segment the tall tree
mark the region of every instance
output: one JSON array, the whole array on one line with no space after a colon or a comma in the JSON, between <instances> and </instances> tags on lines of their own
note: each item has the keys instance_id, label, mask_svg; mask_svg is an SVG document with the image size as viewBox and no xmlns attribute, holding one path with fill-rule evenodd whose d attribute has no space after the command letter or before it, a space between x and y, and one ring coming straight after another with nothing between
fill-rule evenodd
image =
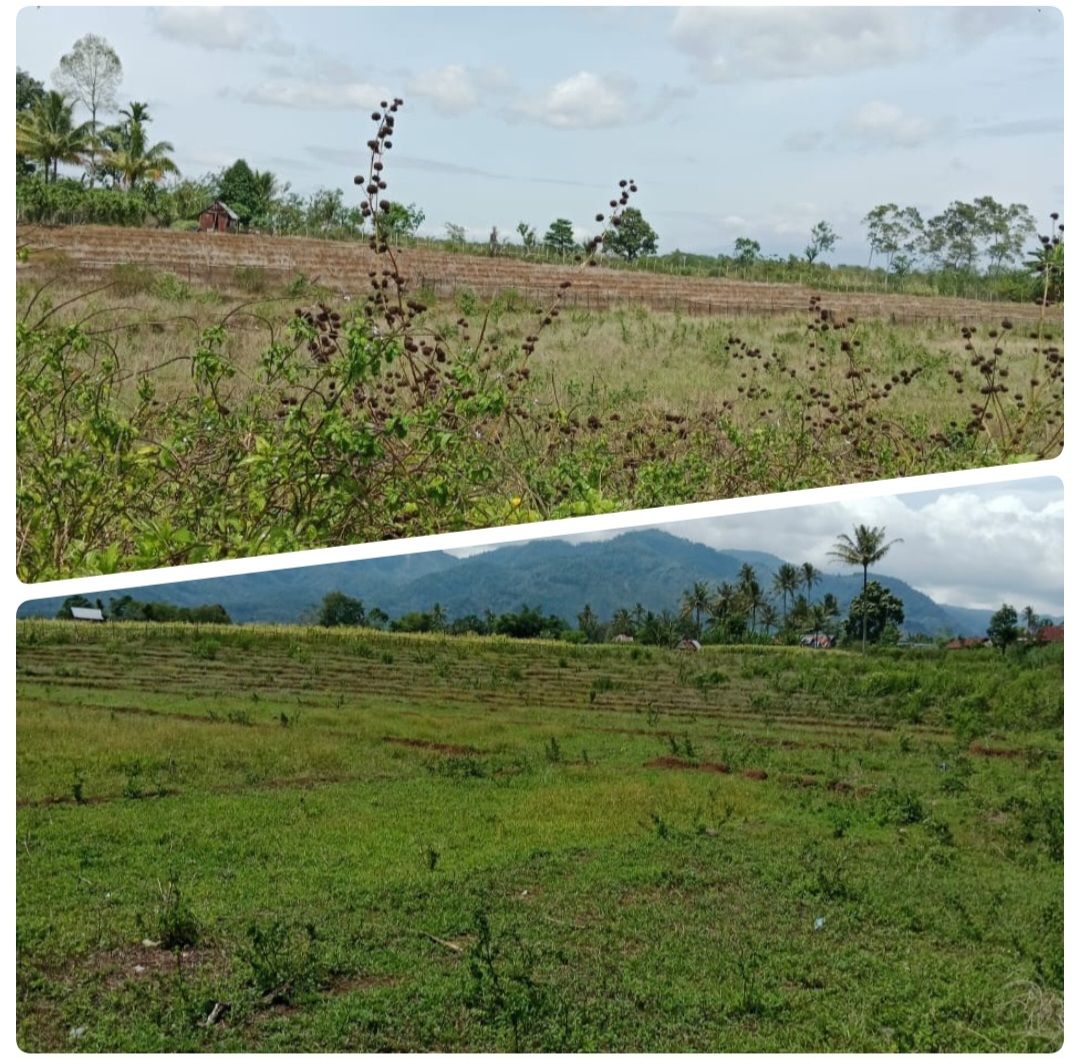
<instances>
[{"instance_id":1,"label":"tall tree","mask_svg":"<svg viewBox=\"0 0 1080 1058\"><path fill-rule=\"evenodd\" d=\"M828 222L820 221L812 229L810 235L810 241L804 251L808 263L813 264L816 259L823 254L832 252L839 237Z\"/></svg>"},{"instance_id":2,"label":"tall tree","mask_svg":"<svg viewBox=\"0 0 1080 1058\"><path fill-rule=\"evenodd\" d=\"M954 201L942 213L932 217L925 224L923 244L926 252L941 269L974 271L979 255L979 238L980 224L978 211L973 204Z\"/></svg>"},{"instance_id":3,"label":"tall tree","mask_svg":"<svg viewBox=\"0 0 1080 1058\"><path fill-rule=\"evenodd\" d=\"M890 632L895 636L904 618L904 609L902 601L876 581L868 583L861 594L851 601L846 629L848 637L853 635L861 626L864 644L868 641L877 643Z\"/></svg>"},{"instance_id":4,"label":"tall tree","mask_svg":"<svg viewBox=\"0 0 1080 1058\"><path fill-rule=\"evenodd\" d=\"M657 234L644 218L640 210L628 206L620 216L614 218L612 222L614 230L608 233L603 244L603 253L620 256L630 261L642 256L651 256L657 252L658 240Z\"/></svg>"},{"instance_id":5,"label":"tall tree","mask_svg":"<svg viewBox=\"0 0 1080 1058\"><path fill-rule=\"evenodd\" d=\"M53 81L60 90L85 106L90 113L90 154L88 170L91 187L95 182L97 174L98 134L98 112L113 108L116 103L116 92L122 78L122 65L115 51L104 38L93 34L87 34L76 42L71 51L62 57L57 68L53 73Z\"/></svg>"},{"instance_id":6,"label":"tall tree","mask_svg":"<svg viewBox=\"0 0 1080 1058\"><path fill-rule=\"evenodd\" d=\"M760 613L761 624L765 631L766 635L770 634L773 628L778 627L779 623L775 606L767 601L761 606Z\"/></svg>"},{"instance_id":7,"label":"tall tree","mask_svg":"<svg viewBox=\"0 0 1080 1058\"><path fill-rule=\"evenodd\" d=\"M351 597L339 591L334 591L324 596L317 617L318 624L324 627L360 626L365 623L365 609L361 600Z\"/></svg>"},{"instance_id":8,"label":"tall tree","mask_svg":"<svg viewBox=\"0 0 1080 1058\"><path fill-rule=\"evenodd\" d=\"M752 265L761 255L761 244L757 241L744 236L735 239L734 248L734 258L737 263L744 266Z\"/></svg>"},{"instance_id":9,"label":"tall tree","mask_svg":"<svg viewBox=\"0 0 1080 1058\"><path fill-rule=\"evenodd\" d=\"M809 561L804 561L799 569L799 583L806 586L807 594L807 600L810 601L813 587L820 582L822 575L820 571Z\"/></svg>"},{"instance_id":10,"label":"tall tree","mask_svg":"<svg viewBox=\"0 0 1080 1058\"><path fill-rule=\"evenodd\" d=\"M587 602L585 606L577 616L579 631L584 635L587 642L594 643L602 641L604 632L603 626Z\"/></svg>"},{"instance_id":11,"label":"tall tree","mask_svg":"<svg viewBox=\"0 0 1080 1058\"><path fill-rule=\"evenodd\" d=\"M264 204L265 186L260 180L259 176L244 159L239 159L220 173L217 179L216 196L236 213L242 226L247 227L258 214Z\"/></svg>"},{"instance_id":12,"label":"tall tree","mask_svg":"<svg viewBox=\"0 0 1080 1058\"><path fill-rule=\"evenodd\" d=\"M544 245L555 252L565 256L578 248L574 237L572 221L560 217L551 224L543 239Z\"/></svg>"},{"instance_id":13,"label":"tall tree","mask_svg":"<svg viewBox=\"0 0 1080 1058\"><path fill-rule=\"evenodd\" d=\"M746 614L749 618L751 627L751 633L756 633L758 620L768 605L767 597L755 577L742 591L742 599Z\"/></svg>"},{"instance_id":14,"label":"tall tree","mask_svg":"<svg viewBox=\"0 0 1080 1058\"><path fill-rule=\"evenodd\" d=\"M782 614L786 623L789 594L793 598L799 586L800 580L800 570L791 563L783 563L773 575L773 591L780 595L782 602Z\"/></svg>"},{"instance_id":15,"label":"tall tree","mask_svg":"<svg viewBox=\"0 0 1080 1058\"><path fill-rule=\"evenodd\" d=\"M636 627L632 616L627 608L623 607L616 610L613 615L609 627L609 633L612 638L620 635L633 637L636 631Z\"/></svg>"},{"instance_id":16,"label":"tall tree","mask_svg":"<svg viewBox=\"0 0 1080 1058\"><path fill-rule=\"evenodd\" d=\"M101 140L105 150L100 162L101 170L112 174L114 179L126 190L131 190L141 183L157 183L167 174L179 174L177 166L169 156L174 149L171 143L163 141L151 145L147 141L146 125L151 121L147 104L134 101L119 112L124 120L119 124L103 130Z\"/></svg>"},{"instance_id":17,"label":"tall tree","mask_svg":"<svg viewBox=\"0 0 1080 1058\"><path fill-rule=\"evenodd\" d=\"M45 89L43 84L32 77L27 72L17 67L16 76L16 107L17 121L19 113L29 110L45 96ZM17 152L16 157L16 172L17 178L29 175L35 171L34 166L28 162L25 155Z\"/></svg>"},{"instance_id":18,"label":"tall tree","mask_svg":"<svg viewBox=\"0 0 1080 1058\"><path fill-rule=\"evenodd\" d=\"M710 602L710 592L708 584L702 581L695 581L690 589L684 590L681 609L681 615L685 617L693 616L695 632L695 638L701 640L702 628L702 614L708 610Z\"/></svg>"},{"instance_id":19,"label":"tall tree","mask_svg":"<svg viewBox=\"0 0 1080 1058\"><path fill-rule=\"evenodd\" d=\"M1022 258L1025 243L1037 232L1036 222L1027 206L1015 203L1005 206L988 195L974 200L978 237L985 245L983 249L987 259L988 269L993 272Z\"/></svg>"},{"instance_id":20,"label":"tall tree","mask_svg":"<svg viewBox=\"0 0 1080 1058\"><path fill-rule=\"evenodd\" d=\"M1017 611L1011 605L1005 604L993 614L989 623L987 634L994 646L1001 650L1003 656L1009 647L1019 639L1020 629L1017 623Z\"/></svg>"},{"instance_id":21,"label":"tall tree","mask_svg":"<svg viewBox=\"0 0 1080 1058\"><path fill-rule=\"evenodd\" d=\"M864 573L863 586L863 594L867 589L869 567L883 559L894 544L904 542L898 539L885 543L885 527L869 527L865 525L859 525L854 528L854 538L845 533L838 535L837 544L829 554L833 557L849 565L861 565ZM867 637L866 608L863 609L862 648L865 653Z\"/></svg>"},{"instance_id":22,"label":"tall tree","mask_svg":"<svg viewBox=\"0 0 1080 1058\"><path fill-rule=\"evenodd\" d=\"M517 225L516 230L522 240L523 247L528 255L536 246L537 242L537 235L535 227L530 226L527 222L523 221Z\"/></svg>"},{"instance_id":23,"label":"tall tree","mask_svg":"<svg viewBox=\"0 0 1080 1058\"><path fill-rule=\"evenodd\" d=\"M412 202L407 206L394 201L389 201L387 209L380 211L375 221L386 237L414 236L426 218L426 213Z\"/></svg>"},{"instance_id":24,"label":"tall tree","mask_svg":"<svg viewBox=\"0 0 1080 1058\"><path fill-rule=\"evenodd\" d=\"M744 609L738 587L728 582L722 582L710 599L708 625L709 633L718 641L728 641L741 638L745 631Z\"/></svg>"},{"instance_id":25,"label":"tall tree","mask_svg":"<svg viewBox=\"0 0 1080 1058\"><path fill-rule=\"evenodd\" d=\"M17 67L16 76L16 113L32 108L45 94L45 88L43 83L35 79L27 72Z\"/></svg>"},{"instance_id":26,"label":"tall tree","mask_svg":"<svg viewBox=\"0 0 1080 1058\"><path fill-rule=\"evenodd\" d=\"M79 164L86 155L89 139L89 124L74 125L73 106L61 92L53 90L46 93L30 109L17 113L16 138L16 154L42 163L46 182L57 179L58 163Z\"/></svg>"},{"instance_id":27,"label":"tall tree","mask_svg":"<svg viewBox=\"0 0 1080 1058\"><path fill-rule=\"evenodd\" d=\"M896 262L903 260L909 265L918 251L923 231L923 219L915 207L899 207L891 202L874 208L862 220L867 229L867 239L871 249L869 265L873 263L874 254L879 254L885 258L886 284Z\"/></svg>"}]
</instances>

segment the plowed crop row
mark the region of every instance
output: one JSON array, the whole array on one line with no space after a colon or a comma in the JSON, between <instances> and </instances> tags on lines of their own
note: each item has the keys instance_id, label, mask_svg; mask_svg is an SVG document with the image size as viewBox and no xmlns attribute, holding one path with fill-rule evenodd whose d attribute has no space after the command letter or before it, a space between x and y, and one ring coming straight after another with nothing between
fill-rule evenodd
<instances>
[{"instance_id":1,"label":"plowed crop row","mask_svg":"<svg viewBox=\"0 0 1080 1058\"><path fill-rule=\"evenodd\" d=\"M19 275L41 275L59 266L92 279L104 279L117 264L134 264L173 273L187 282L227 288L234 283L236 268L261 268L271 281L289 282L301 274L354 296L368 289L370 271L388 267L386 257L374 254L365 243L263 235L232 236L98 226L47 228L27 226L17 228L17 244L35 250L28 261L18 265ZM804 311L814 290L800 285L754 283L729 279L648 274L533 263L521 259L479 257L427 249L402 249L394 251L400 268L414 290L427 287L440 296L452 296L456 289L467 288L485 299L512 288L528 301L548 301L567 279L573 284L564 294L564 304L586 310L633 306L698 315L733 316L785 315ZM962 299L834 292L821 295L835 313L905 324L939 320L968 325L1009 316L1016 320L1038 318L1039 310L1033 306L996 304ZM1061 309L1051 310L1054 320L1061 320Z\"/></svg>"}]
</instances>

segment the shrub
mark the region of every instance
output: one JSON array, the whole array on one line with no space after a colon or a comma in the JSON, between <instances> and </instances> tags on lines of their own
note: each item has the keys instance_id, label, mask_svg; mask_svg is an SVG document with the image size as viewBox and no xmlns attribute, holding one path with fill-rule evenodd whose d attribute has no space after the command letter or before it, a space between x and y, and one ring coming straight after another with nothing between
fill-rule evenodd
<instances>
[{"instance_id":1,"label":"shrub","mask_svg":"<svg viewBox=\"0 0 1080 1058\"><path fill-rule=\"evenodd\" d=\"M233 271L233 281L240 290L247 294L259 295L266 291L268 284L266 270L260 266L254 266L236 265Z\"/></svg>"},{"instance_id":2,"label":"shrub","mask_svg":"<svg viewBox=\"0 0 1080 1058\"><path fill-rule=\"evenodd\" d=\"M110 272L113 288L117 294L123 297L129 297L152 292L159 279L153 270L147 266L131 262L115 264Z\"/></svg>"}]
</instances>

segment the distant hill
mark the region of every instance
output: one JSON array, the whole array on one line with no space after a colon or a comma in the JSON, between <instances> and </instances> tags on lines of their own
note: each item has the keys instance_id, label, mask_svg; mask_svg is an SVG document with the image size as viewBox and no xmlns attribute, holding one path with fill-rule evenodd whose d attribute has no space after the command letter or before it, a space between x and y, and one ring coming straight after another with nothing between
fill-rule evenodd
<instances>
[{"instance_id":1,"label":"distant hill","mask_svg":"<svg viewBox=\"0 0 1080 1058\"><path fill-rule=\"evenodd\" d=\"M327 593L335 590L362 599L367 608L380 607L393 618L440 604L451 618L490 610L499 614L527 604L574 623L586 603L604 620L618 608L641 604L650 611L678 610L683 591L699 580L714 586L736 578L743 562L753 565L764 588L769 589L773 572L786 560L758 551L721 551L652 529L627 532L612 539L574 544L559 540L543 540L506 546L463 558L436 552L184 582L110 593L188 606L220 602L236 622L295 623L316 608ZM984 636L992 612L941 605L898 578L873 577L904 601L907 634ZM844 611L861 589L862 571L841 574L824 571L812 594L812 602L832 592ZM63 601L62 597L23 604L18 614L53 616Z\"/></svg>"}]
</instances>

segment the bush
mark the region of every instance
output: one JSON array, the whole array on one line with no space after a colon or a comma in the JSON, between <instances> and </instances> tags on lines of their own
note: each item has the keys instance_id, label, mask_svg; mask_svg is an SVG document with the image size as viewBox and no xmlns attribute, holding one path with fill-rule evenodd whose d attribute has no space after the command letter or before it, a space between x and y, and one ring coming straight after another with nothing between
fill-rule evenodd
<instances>
[{"instance_id":1,"label":"bush","mask_svg":"<svg viewBox=\"0 0 1080 1058\"><path fill-rule=\"evenodd\" d=\"M260 266L251 266L237 265L233 271L233 281L240 290L247 294L259 295L265 292L268 285L266 270Z\"/></svg>"},{"instance_id":2,"label":"bush","mask_svg":"<svg viewBox=\"0 0 1080 1058\"><path fill-rule=\"evenodd\" d=\"M123 298L152 292L158 282L158 278L155 272L147 266L132 262L115 264L111 270L110 276L114 291Z\"/></svg>"}]
</instances>

